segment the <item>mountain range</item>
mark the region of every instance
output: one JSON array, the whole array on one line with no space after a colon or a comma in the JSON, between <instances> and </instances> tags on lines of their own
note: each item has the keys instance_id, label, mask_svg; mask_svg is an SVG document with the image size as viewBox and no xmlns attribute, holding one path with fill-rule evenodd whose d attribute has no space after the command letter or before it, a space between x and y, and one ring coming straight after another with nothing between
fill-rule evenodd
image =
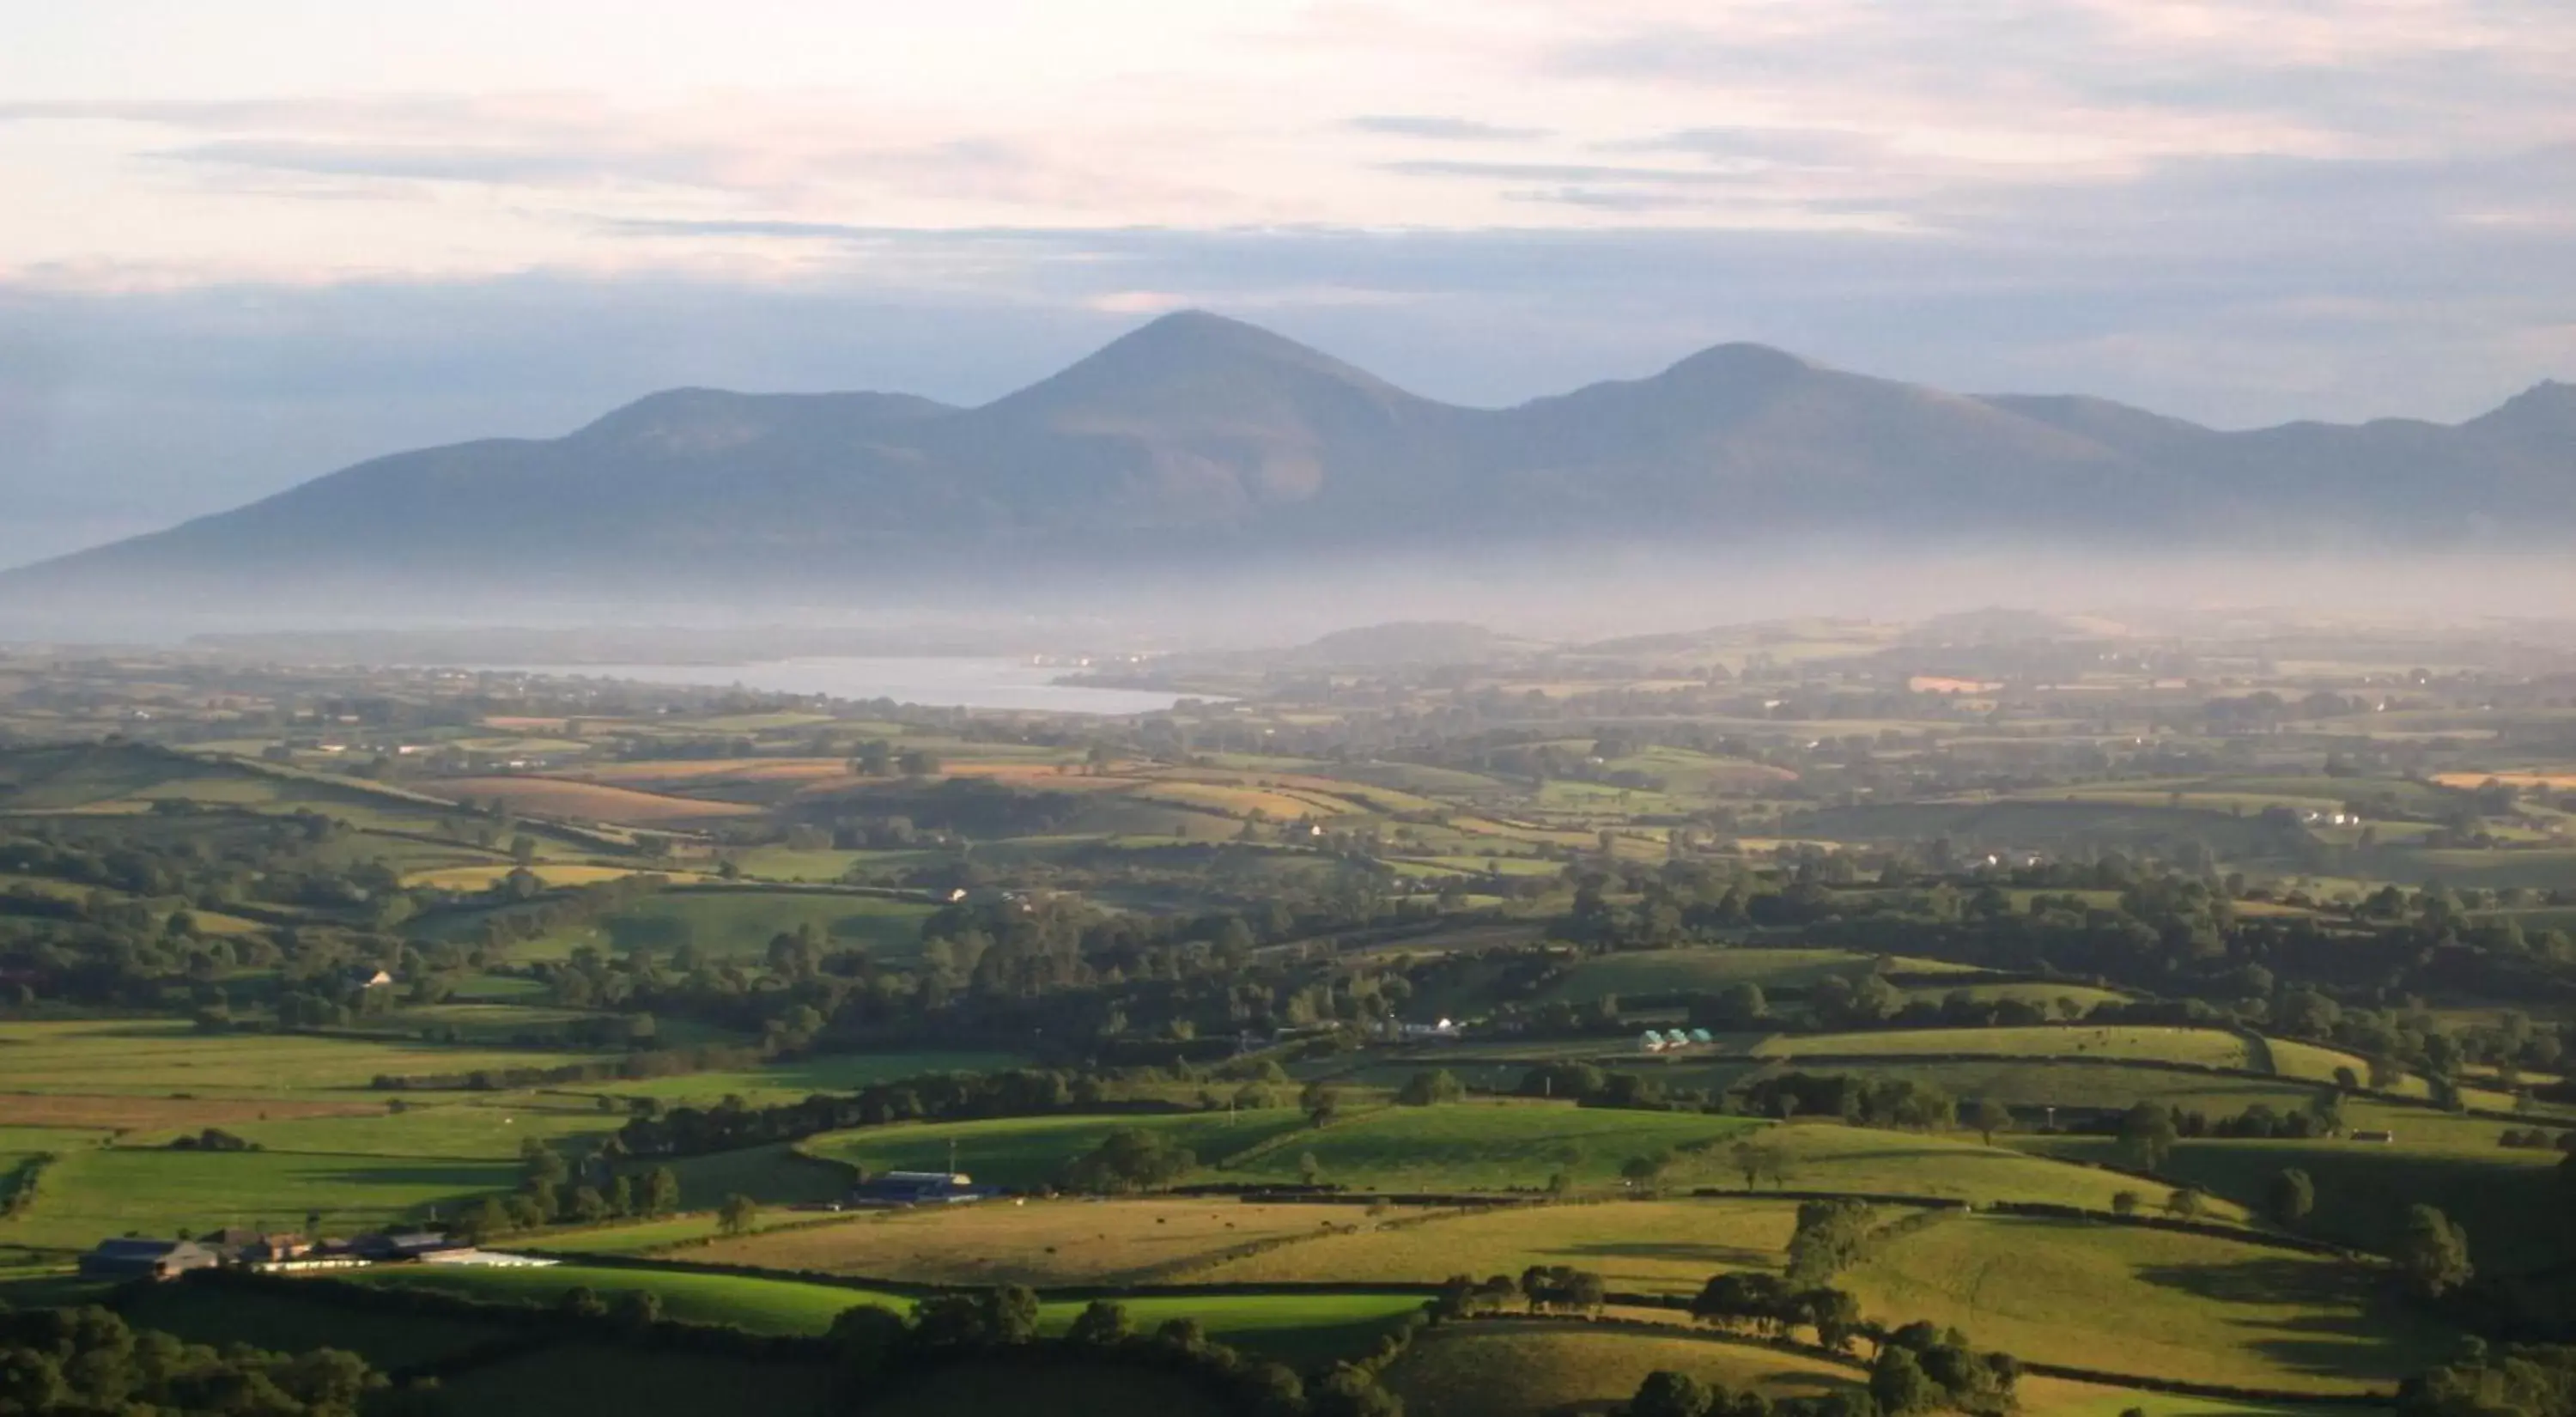
<instances>
[{"instance_id":1,"label":"mountain range","mask_svg":"<svg viewBox=\"0 0 2576 1417\"><path fill-rule=\"evenodd\" d=\"M2576 386L2547 382L2457 426L2402 420L2221 432L2103 400L2063 396L1969 396L1822 367L1766 346L1721 344L1644 379L1606 382L1499 410L1431 401L1264 329L1199 312L1157 318L1042 382L973 409L900 394L757 395L688 388L650 395L560 439L471 441L373 459L235 510L0 575L0 594L310 595L346 582L436 589L510 579L615 589L653 581L861 586L938 575L1224 564L1318 556L1630 543L1713 549L1816 534L1898 542L2021 539L2157 547L2546 544L2576 529Z\"/></svg>"}]
</instances>

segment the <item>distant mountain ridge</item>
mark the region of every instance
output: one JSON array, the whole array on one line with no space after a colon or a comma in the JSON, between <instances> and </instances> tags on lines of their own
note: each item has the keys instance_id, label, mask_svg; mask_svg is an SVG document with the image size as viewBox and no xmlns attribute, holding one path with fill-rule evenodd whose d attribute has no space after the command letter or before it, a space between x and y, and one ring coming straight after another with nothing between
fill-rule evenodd
<instances>
[{"instance_id":1,"label":"distant mountain ridge","mask_svg":"<svg viewBox=\"0 0 2576 1417\"><path fill-rule=\"evenodd\" d=\"M604 588L704 576L725 584L869 585L936 572L1128 569L1356 553L1634 542L1690 549L1847 534L1903 544L1976 536L2175 546L2372 540L2549 542L2576 529L2576 386L2545 382L2469 423L2301 424L2225 433L2098 399L2062 396L1973 397L1825 368L1761 345L1721 344L1656 373L1488 411L1431 401L1265 329L1187 311L1154 320L1044 381L973 409L892 393L753 395L689 388L654 394L556 440L486 440L379 457L230 512L0 575L0 593L303 595L346 581L434 588L516 576Z\"/></svg>"}]
</instances>

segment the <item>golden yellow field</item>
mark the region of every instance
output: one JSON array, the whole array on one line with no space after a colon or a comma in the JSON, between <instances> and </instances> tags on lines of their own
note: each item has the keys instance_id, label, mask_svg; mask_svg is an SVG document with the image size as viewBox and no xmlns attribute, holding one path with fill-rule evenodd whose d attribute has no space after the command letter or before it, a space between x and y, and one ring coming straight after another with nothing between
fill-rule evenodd
<instances>
[{"instance_id":1,"label":"golden yellow field","mask_svg":"<svg viewBox=\"0 0 2576 1417\"><path fill-rule=\"evenodd\" d=\"M1015 1283L1042 1285L1165 1279L1178 1269L1200 1267L1238 1246L1294 1239L1305 1249L1306 1237L1377 1231L1384 1222L1415 1212L1392 1210L1374 1217L1360 1207L1304 1204L1264 1205L1217 1199L1132 1199L1128 1200L1036 1200L865 1214L839 1223L745 1237L686 1252L695 1261L960 1285Z\"/></svg>"}]
</instances>

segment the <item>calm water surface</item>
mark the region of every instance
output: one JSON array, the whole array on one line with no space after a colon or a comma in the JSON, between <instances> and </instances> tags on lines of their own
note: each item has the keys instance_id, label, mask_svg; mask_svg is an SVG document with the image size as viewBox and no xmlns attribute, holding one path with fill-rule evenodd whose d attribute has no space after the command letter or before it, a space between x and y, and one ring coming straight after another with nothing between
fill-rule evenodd
<instances>
[{"instance_id":1,"label":"calm water surface","mask_svg":"<svg viewBox=\"0 0 2576 1417\"><path fill-rule=\"evenodd\" d=\"M480 669L561 677L582 676L719 688L736 686L764 692L827 695L850 700L888 699L918 705L1118 715L1167 710L1182 696L1167 693L1061 685L1051 681L1071 671L1067 667L996 658L812 657L739 664L581 664L473 666Z\"/></svg>"}]
</instances>

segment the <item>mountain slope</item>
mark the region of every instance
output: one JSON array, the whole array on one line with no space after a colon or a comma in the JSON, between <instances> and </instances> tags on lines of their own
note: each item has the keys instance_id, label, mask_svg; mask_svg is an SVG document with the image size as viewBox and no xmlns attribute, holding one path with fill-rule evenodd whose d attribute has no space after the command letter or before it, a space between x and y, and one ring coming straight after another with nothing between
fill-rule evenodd
<instances>
[{"instance_id":1,"label":"mountain slope","mask_svg":"<svg viewBox=\"0 0 2576 1417\"><path fill-rule=\"evenodd\" d=\"M2052 396L1971 397L1829 369L1759 345L1720 345L1644 379L1610 382L1496 411L1437 404L1255 326L1192 311L1155 320L1048 379L976 409L892 394L756 396L693 388L651 395L561 439L480 441L377 458L246 507L0 576L0 593L278 598L367 583L432 591L499 580L619 592L649 585L860 587L920 583L925 573L1020 574L1358 555L1636 542L1697 548L1819 533L1936 544L2019 535L2084 542L2277 546L2289 539L2548 539L2576 529L2576 387L2545 383L2469 424L2300 425L2228 434L2099 400Z\"/></svg>"}]
</instances>

